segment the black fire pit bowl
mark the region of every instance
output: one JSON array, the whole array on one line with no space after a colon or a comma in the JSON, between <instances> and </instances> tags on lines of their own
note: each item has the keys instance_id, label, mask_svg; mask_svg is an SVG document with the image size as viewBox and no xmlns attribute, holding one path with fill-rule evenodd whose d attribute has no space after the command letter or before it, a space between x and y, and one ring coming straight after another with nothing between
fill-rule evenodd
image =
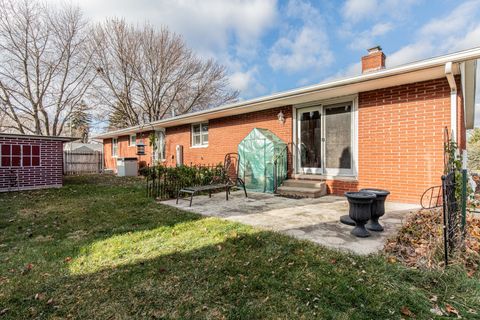
<instances>
[{"instance_id":1,"label":"black fire pit bowl","mask_svg":"<svg viewBox=\"0 0 480 320\"><path fill-rule=\"evenodd\" d=\"M362 192L366 192L375 194L376 198L373 202L371 208L371 217L369 221L366 225L366 227L368 230L380 232L384 230L383 226L379 222L379 218L385 214L385 201L387 197L390 193L388 190L377 189L373 188L367 188L359 190Z\"/></svg>"},{"instance_id":2,"label":"black fire pit bowl","mask_svg":"<svg viewBox=\"0 0 480 320\"><path fill-rule=\"evenodd\" d=\"M371 234L366 230L365 225L371 217L371 208L372 204L376 197L375 193L365 192L346 192L345 195L349 203L349 216L355 223L355 228L351 232L352 235L359 237L369 237Z\"/></svg>"}]
</instances>

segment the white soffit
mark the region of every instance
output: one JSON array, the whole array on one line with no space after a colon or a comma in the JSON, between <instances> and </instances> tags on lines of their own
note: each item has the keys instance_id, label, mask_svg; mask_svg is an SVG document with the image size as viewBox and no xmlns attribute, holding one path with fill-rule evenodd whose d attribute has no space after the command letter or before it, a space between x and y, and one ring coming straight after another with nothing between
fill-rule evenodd
<instances>
[{"instance_id":1,"label":"white soffit","mask_svg":"<svg viewBox=\"0 0 480 320\"><path fill-rule=\"evenodd\" d=\"M416 62L390 69L382 70L345 79L336 80L311 86L278 93L267 96L231 104L197 112L178 116L170 119L160 120L141 126L137 126L100 134L95 138L103 139L138 132L181 125L223 117L240 114L283 106L303 103L318 100L328 99L357 93L400 85L445 77L444 68L446 62L458 63L480 58L480 47Z\"/></svg>"}]
</instances>

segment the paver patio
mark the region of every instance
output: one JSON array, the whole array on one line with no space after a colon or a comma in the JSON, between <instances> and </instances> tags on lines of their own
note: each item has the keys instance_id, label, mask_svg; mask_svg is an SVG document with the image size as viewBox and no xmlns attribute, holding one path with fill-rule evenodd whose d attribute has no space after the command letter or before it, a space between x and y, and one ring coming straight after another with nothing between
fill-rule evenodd
<instances>
[{"instance_id":1,"label":"paver patio","mask_svg":"<svg viewBox=\"0 0 480 320\"><path fill-rule=\"evenodd\" d=\"M234 191L227 202L224 193L213 194L211 199L207 195L194 197L193 205L189 208L189 201L182 200L177 205L175 200L162 201L162 203L206 216L213 216L287 234L300 239L305 239L332 248L364 255L375 253L382 249L387 239L396 233L408 213L420 207L416 205L390 202L386 202L386 215L379 220L385 228L384 232L372 232L372 237L360 239L349 234L352 228L339 222L340 216L348 213L348 202L344 197L334 196L327 196L314 199L294 199L277 196L271 194L250 192L248 199L243 195L243 191Z\"/></svg>"}]
</instances>

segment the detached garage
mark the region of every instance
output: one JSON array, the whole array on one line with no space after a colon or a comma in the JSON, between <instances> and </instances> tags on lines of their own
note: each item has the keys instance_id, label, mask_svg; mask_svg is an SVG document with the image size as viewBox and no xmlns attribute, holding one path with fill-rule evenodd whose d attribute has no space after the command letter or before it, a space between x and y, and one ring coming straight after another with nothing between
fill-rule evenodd
<instances>
[{"instance_id":1,"label":"detached garage","mask_svg":"<svg viewBox=\"0 0 480 320\"><path fill-rule=\"evenodd\" d=\"M73 140L73 139L66 137L38 136L32 135L4 134L0 133L0 192L60 187L63 185L63 143Z\"/></svg>"}]
</instances>

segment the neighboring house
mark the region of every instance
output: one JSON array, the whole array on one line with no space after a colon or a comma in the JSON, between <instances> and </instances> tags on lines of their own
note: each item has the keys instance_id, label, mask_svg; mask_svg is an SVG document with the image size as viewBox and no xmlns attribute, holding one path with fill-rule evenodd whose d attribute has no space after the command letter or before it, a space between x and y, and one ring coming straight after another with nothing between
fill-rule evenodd
<instances>
[{"instance_id":1,"label":"neighboring house","mask_svg":"<svg viewBox=\"0 0 480 320\"><path fill-rule=\"evenodd\" d=\"M346 191L367 187L385 188L391 191L390 200L418 203L421 195L427 188L440 184L443 171L443 138L445 126L453 133L460 149L466 149L466 128L473 128L475 96L476 59L480 58L480 48L473 49L416 62L385 70L385 56L379 47L369 49L369 55L362 57L362 75L284 92L153 122L143 126L137 126L105 133L96 137L104 140L105 166L115 170L115 158L136 156L135 144L141 140L146 146L146 156L139 156L139 160L148 163L157 160L167 166L174 166L177 161L176 146L183 146L183 163L188 164L222 163L225 153L236 152L241 140L254 128L268 129L289 145L288 168L290 178L325 180L329 194L342 194ZM152 132L157 135L158 146L155 151L149 146L148 137Z\"/></svg>"},{"instance_id":2,"label":"neighboring house","mask_svg":"<svg viewBox=\"0 0 480 320\"><path fill-rule=\"evenodd\" d=\"M0 133L0 192L20 190L41 189L46 188L61 187L63 184L63 143L73 140L67 137L38 136L30 135L8 134Z\"/></svg>"},{"instance_id":3,"label":"neighboring house","mask_svg":"<svg viewBox=\"0 0 480 320\"><path fill-rule=\"evenodd\" d=\"M88 143L70 142L64 144L64 151L67 151L77 153L88 153L99 152L103 152L103 145L98 143Z\"/></svg>"}]
</instances>

